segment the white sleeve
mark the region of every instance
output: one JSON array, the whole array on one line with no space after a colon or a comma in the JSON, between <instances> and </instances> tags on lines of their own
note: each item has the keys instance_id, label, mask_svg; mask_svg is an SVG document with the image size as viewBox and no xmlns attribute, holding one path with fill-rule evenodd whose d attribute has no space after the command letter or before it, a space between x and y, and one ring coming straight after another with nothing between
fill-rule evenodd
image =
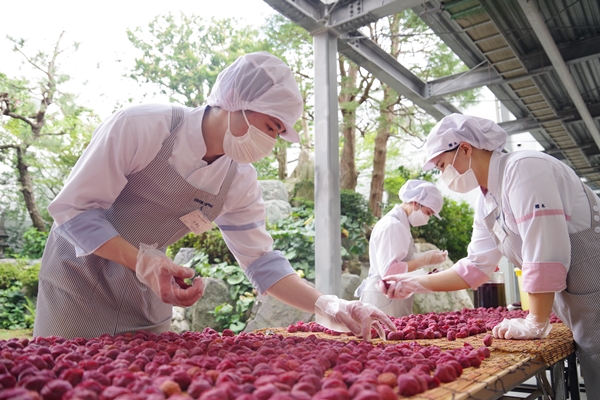
<instances>
[{"instance_id":1,"label":"white sleeve","mask_svg":"<svg viewBox=\"0 0 600 400\"><path fill-rule=\"evenodd\" d=\"M223 214L216 218L215 222L223 234L224 240L236 258L240 266L245 269L256 260L272 250L273 240L266 228L266 213L261 188L256 178L256 172L253 167L239 165L237 175L233 183L224 206Z\"/></svg>"},{"instance_id":2,"label":"white sleeve","mask_svg":"<svg viewBox=\"0 0 600 400\"><path fill-rule=\"evenodd\" d=\"M568 228L568 220L570 216L566 214L562 196L574 195L570 193L562 193L559 187L562 179L567 179L562 176L562 172L546 161L539 158L525 158L506 165L505 196L517 226L518 232L523 242L521 251L523 262L523 285L525 290L532 293L547 292L559 292L566 288L566 278L570 261L571 249Z\"/></svg>"},{"instance_id":3,"label":"white sleeve","mask_svg":"<svg viewBox=\"0 0 600 400\"><path fill-rule=\"evenodd\" d=\"M257 180L256 170L251 165L238 165L238 174L228 195L228 199L236 199L231 205L226 200L227 208L224 213L217 218L215 222L223 234L223 238L244 272L257 290L262 294L266 293L270 287L284 277L296 273L289 262L280 251L272 251L273 239L266 229L266 213L260 185Z\"/></svg>"},{"instance_id":4,"label":"white sleeve","mask_svg":"<svg viewBox=\"0 0 600 400\"><path fill-rule=\"evenodd\" d=\"M137 127L130 119L125 111L119 111L106 120L95 130L91 141L74 167L62 190L47 208L54 220L56 233L74 245L77 257L89 255L108 240L119 234L107 220L102 211L110 207L127 183L127 176L146 167L158 152L164 139L169 133L168 127L164 130L166 123L160 124L159 120L165 120L164 115L155 121L145 115L138 116L154 128L148 131L147 126ZM151 135L151 139L140 140L140 130L146 135Z\"/></svg>"},{"instance_id":5,"label":"white sleeve","mask_svg":"<svg viewBox=\"0 0 600 400\"><path fill-rule=\"evenodd\" d=\"M474 222L471 240L468 249L468 256L458 261L452 268L456 272L474 289L489 280L489 276L493 273L502 257L502 255L489 231L483 222L484 210L484 200L483 195L480 195L475 208Z\"/></svg>"},{"instance_id":6,"label":"white sleeve","mask_svg":"<svg viewBox=\"0 0 600 400\"><path fill-rule=\"evenodd\" d=\"M402 273L407 272L407 265L403 261L408 253L412 237L409 229L400 222L390 217L384 217L384 219L379 221L376 225L369 241L369 252L371 260L371 264L376 270L379 276L383 277L388 275L388 270L394 261L399 264L394 273ZM400 271L404 265L406 270Z\"/></svg>"},{"instance_id":7,"label":"white sleeve","mask_svg":"<svg viewBox=\"0 0 600 400\"><path fill-rule=\"evenodd\" d=\"M93 135L90 143L74 167L62 190L50 204L48 210L58 227L82 212L93 209L105 209L109 208L127 183L127 175L137 172L146 167L158 152L164 139L169 134L168 129L159 137L155 136L150 140L140 140L139 131L127 116L126 112L122 110L114 114L98 126Z\"/></svg>"}]
</instances>

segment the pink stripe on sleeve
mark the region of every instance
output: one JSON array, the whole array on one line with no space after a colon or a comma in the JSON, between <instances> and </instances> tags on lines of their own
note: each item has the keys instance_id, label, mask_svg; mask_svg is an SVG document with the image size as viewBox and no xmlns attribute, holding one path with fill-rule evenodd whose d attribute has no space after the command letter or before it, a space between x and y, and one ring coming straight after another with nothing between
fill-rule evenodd
<instances>
[{"instance_id":1,"label":"pink stripe on sleeve","mask_svg":"<svg viewBox=\"0 0 600 400\"><path fill-rule=\"evenodd\" d=\"M531 293L536 293L559 292L566 288L567 270L563 263L557 262L523 262L523 291Z\"/></svg>"},{"instance_id":2,"label":"pink stripe on sleeve","mask_svg":"<svg viewBox=\"0 0 600 400\"><path fill-rule=\"evenodd\" d=\"M394 260L390 265L387 270L384 276L388 276L392 275L405 273L408 272L408 265L407 263L402 261Z\"/></svg>"},{"instance_id":3,"label":"pink stripe on sleeve","mask_svg":"<svg viewBox=\"0 0 600 400\"><path fill-rule=\"evenodd\" d=\"M564 210L560 209L547 209L545 210L537 210L533 212L516 219L516 223L519 224L523 222L534 218L535 217L545 216L560 215L565 215L566 221L570 220L570 216L566 216L564 213Z\"/></svg>"},{"instance_id":4,"label":"pink stripe on sleeve","mask_svg":"<svg viewBox=\"0 0 600 400\"><path fill-rule=\"evenodd\" d=\"M474 264L470 262L468 258L463 258L456 263L452 268L462 279L469 284L471 288L475 289L481 285L489 280L489 276L482 271Z\"/></svg>"}]
</instances>

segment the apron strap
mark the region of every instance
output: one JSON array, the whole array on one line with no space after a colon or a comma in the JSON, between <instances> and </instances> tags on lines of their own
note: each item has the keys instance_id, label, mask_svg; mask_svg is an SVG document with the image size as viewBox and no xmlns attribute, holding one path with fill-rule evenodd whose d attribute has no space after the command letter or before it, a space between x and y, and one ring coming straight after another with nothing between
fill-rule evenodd
<instances>
[{"instance_id":1,"label":"apron strap","mask_svg":"<svg viewBox=\"0 0 600 400\"><path fill-rule=\"evenodd\" d=\"M184 113L185 111L183 107L178 105L172 105L172 117L170 130L170 134L163 143L158 155L163 158L167 158L171 155L173 148L174 143L177 136L177 133L184 120Z\"/></svg>"}]
</instances>

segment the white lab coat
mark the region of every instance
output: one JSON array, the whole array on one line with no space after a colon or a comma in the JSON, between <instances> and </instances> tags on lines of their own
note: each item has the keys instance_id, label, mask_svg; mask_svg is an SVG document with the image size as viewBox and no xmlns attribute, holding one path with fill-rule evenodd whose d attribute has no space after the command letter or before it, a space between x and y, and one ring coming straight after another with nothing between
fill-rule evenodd
<instances>
[{"instance_id":1,"label":"white lab coat","mask_svg":"<svg viewBox=\"0 0 600 400\"><path fill-rule=\"evenodd\" d=\"M81 213L94 209L106 209L110 207L127 183L127 176L143 170L156 156L168 134L171 121L171 104L145 104L126 108L115 113L100 124L96 130L89 145L72 171L62 190L50 204L48 209L60 231L68 228L68 222ZM225 241L243 269L272 250L273 241L266 229L265 222L266 214L261 190L254 167L249 164L238 164L238 169L220 215L215 221L217 225L231 228L222 230ZM186 119L174 144L173 152L168 162L188 183L197 188L213 194L218 193L231 162L230 158L224 155L209 165L202 159L207 152L201 129L205 106L187 110ZM92 254L102 243L87 249L83 242L77 256ZM90 236L84 233L72 233L73 237Z\"/></svg>"},{"instance_id":2,"label":"white lab coat","mask_svg":"<svg viewBox=\"0 0 600 400\"><path fill-rule=\"evenodd\" d=\"M486 282L495 269L502 255L487 228L483 223L483 218L496 207L496 199L501 178L503 180L501 200L507 228L521 238L521 246L514 251L522 259L523 273L523 290L531 293L546 292L560 292L566 288L566 279L571 257L571 246L569 235L590 228L590 207L581 182L573 170L559 160L540 152L528 151L521 151L503 155L498 152L493 153L490 162L487 192L481 192L476 205L472 238L468 250L468 256L458 261L452 268L474 289ZM507 157L506 165L501 172L499 167L500 157Z\"/></svg>"},{"instance_id":3,"label":"white lab coat","mask_svg":"<svg viewBox=\"0 0 600 400\"><path fill-rule=\"evenodd\" d=\"M368 277L361 284L355 294L361 301L374 305L389 315L399 317L411 314L413 301L412 297L407 299L390 299L376 288L377 282L385 276L408 272L408 266L407 262L413 258L415 253L414 244L407 215L400 205L396 205L393 209L380 219L373 228L369 243L369 255L370 267Z\"/></svg>"}]
</instances>

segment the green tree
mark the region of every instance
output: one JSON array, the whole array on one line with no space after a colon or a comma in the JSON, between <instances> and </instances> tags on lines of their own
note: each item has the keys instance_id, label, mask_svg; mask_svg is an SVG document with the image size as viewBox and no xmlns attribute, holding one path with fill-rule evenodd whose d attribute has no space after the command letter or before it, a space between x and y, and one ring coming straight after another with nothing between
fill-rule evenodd
<instances>
[{"instance_id":1,"label":"green tree","mask_svg":"<svg viewBox=\"0 0 600 400\"><path fill-rule=\"evenodd\" d=\"M60 165L55 162L63 158L63 162L74 152L68 148L81 149L78 143L85 142L91 131L87 119L93 118L93 114L88 110L77 105L75 96L62 90L70 77L60 71L59 59L66 51L77 51L78 43L63 48L61 42L63 37L62 33L49 53L39 51L32 56L24 39L7 38L14 43L14 51L20 53L26 65L39 75L32 80L24 78L11 78L0 72L0 144L1 162L10 168L11 173L5 173L1 183L7 187L14 187L19 191L34 228L41 232L46 231L51 218L43 211L49 200L53 198L73 163ZM3 198L5 208L15 208L15 197L9 194ZM43 199L41 208L39 203L40 195ZM45 185L52 182L50 186ZM37 184L46 181L41 185Z\"/></svg>"},{"instance_id":2,"label":"green tree","mask_svg":"<svg viewBox=\"0 0 600 400\"><path fill-rule=\"evenodd\" d=\"M448 250L448 256L452 261L456 261L467 256L467 248L471 239L474 211L465 201L458 202L448 198L444 198L444 204L440 213L442 220L432 217L427 225L416 227L411 227L411 231L414 238L421 238L428 242L437 246L438 248Z\"/></svg>"},{"instance_id":3,"label":"green tree","mask_svg":"<svg viewBox=\"0 0 600 400\"><path fill-rule=\"evenodd\" d=\"M203 106L218 74L240 56L246 53L261 50L263 45L258 39L258 30L243 25L237 19L212 19L208 21L199 16L181 14L178 18L170 14L155 17L146 28L127 29L128 40L142 53L135 60L135 66L128 76L140 83L152 83L157 85L160 93L168 95L171 101L194 107Z\"/></svg>"},{"instance_id":4,"label":"green tree","mask_svg":"<svg viewBox=\"0 0 600 400\"><path fill-rule=\"evenodd\" d=\"M267 50L280 56L285 60L287 55L290 60L297 54L283 48L273 51L271 43L276 35L284 35L289 30L299 29L296 25L289 23L284 25L281 21L269 20L262 35L258 29L243 25L237 19L215 19L207 20L195 15L181 15L177 17L169 13L154 18L145 29L140 27L127 31L130 42L142 53L135 60L135 66L128 76L140 83L152 83L157 85L159 93L167 95L171 102L180 103L190 107L196 107L204 105L219 73L242 55L251 52ZM268 179L273 177L269 164L276 158L279 166L277 176L280 180L286 177L287 160L286 156L287 142L279 139L273 152L273 157L269 157L257 167L260 179ZM297 37L290 33L291 38Z\"/></svg>"},{"instance_id":5,"label":"green tree","mask_svg":"<svg viewBox=\"0 0 600 400\"><path fill-rule=\"evenodd\" d=\"M400 203L399 194L401 187L405 184L407 180L412 179L424 180L432 182L435 173L434 170L425 172L419 169L415 171L409 169L403 166L399 166L396 170L386 172L386 176L384 184L384 189L388 196L387 204L389 208L395 204Z\"/></svg>"},{"instance_id":6,"label":"green tree","mask_svg":"<svg viewBox=\"0 0 600 400\"><path fill-rule=\"evenodd\" d=\"M385 84L381 84L377 91L370 98L368 106L375 112L372 118L376 120L375 126L368 134L374 136L373 145L372 177L369 198L369 206L377 217L381 216L381 205L385 183L386 168L389 164L388 152L400 142L406 142L415 139L422 141L434 122L430 116L397 93ZM372 39L413 72L424 79L441 76L460 71L467 68L430 30L424 22L411 10L384 18L369 26ZM465 102L474 99L474 94L471 92L455 99ZM389 139L395 140L390 145Z\"/></svg>"},{"instance_id":7,"label":"green tree","mask_svg":"<svg viewBox=\"0 0 600 400\"><path fill-rule=\"evenodd\" d=\"M260 33L264 37L263 48L282 59L290 68L294 74L303 99L304 107L302 115L295 127L300 136L300 151L299 160L309 160L308 153L312 147L312 142L310 132L310 126L313 120L313 110L310 100L314 94L314 80L312 75L314 58L312 44L312 38L308 32L296 24L279 14L277 14L268 18ZM279 164L278 177L281 181L286 178L287 154L288 142L279 139L273 153Z\"/></svg>"},{"instance_id":8,"label":"green tree","mask_svg":"<svg viewBox=\"0 0 600 400\"><path fill-rule=\"evenodd\" d=\"M366 102L371 93L375 79L372 74L360 69L357 65L340 54L338 61L340 73L340 92L338 96L338 101L342 118L342 125L341 129L342 141L342 145L340 161L340 185L341 189L352 190L356 189L359 174L356 165L356 134L357 130L364 131L357 124L357 113L361 105Z\"/></svg>"}]
</instances>

